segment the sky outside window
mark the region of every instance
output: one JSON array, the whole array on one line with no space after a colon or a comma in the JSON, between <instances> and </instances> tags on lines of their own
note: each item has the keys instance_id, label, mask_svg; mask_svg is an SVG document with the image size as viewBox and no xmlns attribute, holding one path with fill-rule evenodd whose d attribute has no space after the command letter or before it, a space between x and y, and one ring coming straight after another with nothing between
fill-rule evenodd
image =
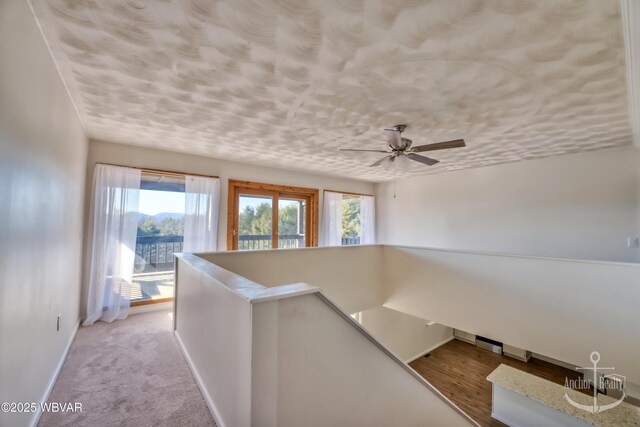
<instances>
[{"instance_id":1,"label":"sky outside window","mask_svg":"<svg viewBox=\"0 0 640 427\"><path fill-rule=\"evenodd\" d=\"M140 190L139 205L139 212L151 216L166 212L171 213L179 213L184 214L185 206L185 193L183 192L162 191L150 190Z\"/></svg>"}]
</instances>

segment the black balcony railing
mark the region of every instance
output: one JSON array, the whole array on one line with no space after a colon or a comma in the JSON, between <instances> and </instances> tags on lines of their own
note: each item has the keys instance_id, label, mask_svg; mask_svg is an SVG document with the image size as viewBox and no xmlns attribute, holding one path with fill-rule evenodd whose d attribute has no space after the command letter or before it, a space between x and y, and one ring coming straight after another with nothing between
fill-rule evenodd
<instances>
[{"instance_id":1,"label":"black balcony railing","mask_svg":"<svg viewBox=\"0 0 640 427\"><path fill-rule=\"evenodd\" d=\"M270 249L272 246L272 235L238 235L238 250L249 250ZM305 247L305 235L294 234L292 235L282 235L278 236L278 248L300 248ZM342 246L353 245L358 245L360 242L360 237L342 237Z\"/></svg>"},{"instance_id":2,"label":"black balcony railing","mask_svg":"<svg viewBox=\"0 0 640 427\"><path fill-rule=\"evenodd\" d=\"M270 249L272 246L272 235L238 235L238 250L247 250ZM297 234L293 234L291 235L282 235L278 236L278 248L300 248L305 247L305 235Z\"/></svg>"},{"instance_id":3,"label":"black balcony railing","mask_svg":"<svg viewBox=\"0 0 640 427\"><path fill-rule=\"evenodd\" d=\"M174 258L172 254L182 252L183 248L183 236L147 236L143 237L138 237L136 241L135 273L172 270L174 267ZM272 247L271 243L272 239L272 235L240 235L238 238L238 250L249 250L268 249ZM280 235L278 239L278 248L300 248L305 247L305 235L297 234L291 235ZM359 237L342 237L342 246L353 245L357 245L361 242Z\"/></svg>"},{"instance_id":4,"label":"black balcony railing","mask_svg":"<svg viewBox=\"0 0 640 427\"><path fill-rule=\"evenodd\" d=\"M356 245L360 244L360 237L356 236L357 237L342 237L342 246L352 245Z\"/></svg>"},{"instance_id":5,"label":"black balcony railing","mask_svg":"<svg viewBox=\"0 0 640 427\"><path fill-rule=\"evenodd\" d=\"M143 237L139 236L136 241L136 249L135 272L139 273L143 272L173 270L174 265L174 253L182 252L183 246L183 236L149 236Z\"/></svg>"}]
</instances>

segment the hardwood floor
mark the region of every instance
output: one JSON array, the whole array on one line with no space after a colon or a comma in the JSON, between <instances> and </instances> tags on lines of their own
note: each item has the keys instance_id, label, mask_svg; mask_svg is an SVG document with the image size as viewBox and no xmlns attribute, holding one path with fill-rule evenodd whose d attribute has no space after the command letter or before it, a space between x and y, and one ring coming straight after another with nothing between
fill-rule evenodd
<instances>
[{"instance_id":1,"label":"hardwood floor","mask_svg":"<svg viewBox=\"0 0 640 427\"><path fill-rule=\"evenodd\" d=\"M582 378L580 373L539 360L531 358L529 362L525 362L479 349L474 345L455 339L436 349L427 356L421 357L410 363L410 366L482 426L505 426L491 417L491 406L492 392L491 383L485 378L502 363L559 384L564 384L566 378L573 379Z\"/></svg>"}]
</instances>

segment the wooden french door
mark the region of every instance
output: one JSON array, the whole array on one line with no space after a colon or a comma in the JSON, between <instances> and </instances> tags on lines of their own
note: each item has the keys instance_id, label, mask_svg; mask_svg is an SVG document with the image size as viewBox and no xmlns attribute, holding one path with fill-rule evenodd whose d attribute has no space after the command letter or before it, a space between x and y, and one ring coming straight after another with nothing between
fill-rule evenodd
<instances>
[{"instance_id":1,"label":"wooden french door","mask_svg":"<svg viewBox=\"0 0 640 427\"><path fill-rule=\"evenodd\" d=\"M314 189L241 181L229 180L227 248L231 250L247 250L285 248L295 248L317 246L318 232L318 190Z\"/></svg>"}]
</instances>

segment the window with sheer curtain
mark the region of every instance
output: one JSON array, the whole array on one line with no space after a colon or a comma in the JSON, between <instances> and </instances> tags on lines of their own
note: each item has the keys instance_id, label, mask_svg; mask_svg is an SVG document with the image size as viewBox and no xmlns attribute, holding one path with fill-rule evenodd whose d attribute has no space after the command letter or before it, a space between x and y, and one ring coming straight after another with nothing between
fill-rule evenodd
<instances>
[{"instance_id":1,"label":"window with sheer curtain","mask_svg":"<svg viewBox=\"0 0 640 427\"><path fill-rule=\"evenodd\" d=\"M375 197L366 195L359 195L329 191L324 191L323 211L322 246L343 246L375 243Z\"/></svg>"},{"instance_id":2,"label":"window with sheer curtain","mask_svg":"<svg viewBox=\"0 0 640 427\"><path fill-rule=\"evenodd\" d=\"M87 303L87 316L83 325L90 325L99 320L110 322L116 319L126 318L129 310L132 278L134 267L141 173L139 169L97 164L94 173L90 228L91 232L88 298Z\"/></svg>"},{"instance_id":3,"label":"window with sheer curtain","mask_svg":"<svg viewBox=\"0 0 640 427\"><path fill-rule=\"evenodd\" d=\"M213 178L187 175L185 178L185 211L184 234L184 252L211 252L217 250L218 213L220 189L220 182L218 178Z\"/></svg>"},{"instance_id":4,"label":"window with sheer curtain","mask_svg":"<svg viewBox=\"0 0 640 427\"><path fill-rule=\"evenodd\" d=\"M173 252L207 252L216 250L220 185L217 177L183 175L179 173L145 170L97 163L94 174L90 222L87 315L83 325L90 325L99 320L107 322L126 318L131 305L171 301L173 297ZM143 210L167 209L161 212L141 212L141 201ZM145 193L158 193L153 198Z\"/></svg>"}]
</instances>

